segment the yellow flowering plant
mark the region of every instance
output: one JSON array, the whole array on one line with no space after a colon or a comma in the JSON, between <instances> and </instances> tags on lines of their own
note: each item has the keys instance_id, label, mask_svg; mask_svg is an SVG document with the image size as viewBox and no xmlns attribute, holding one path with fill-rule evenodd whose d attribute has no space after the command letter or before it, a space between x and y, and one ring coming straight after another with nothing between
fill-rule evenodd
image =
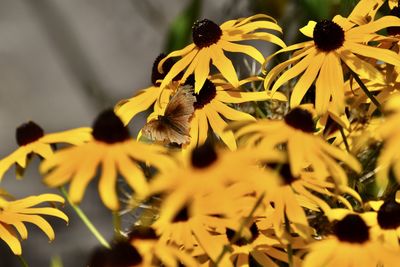
<instances>
[{"instance_id":1,"label":"yellow flowering plant","mask_svg":"<svg viewBox=\"0 0 400 267\"><path fill-rule=\"evenodd\" d=\"M51 193L16 199L4 191L0 191L0 240L28 266L22 255L21 241L28 238L27 222L36 225L53 241L55 235L52 226L42 216L57 217L67 222L69 217L55 204L67 202L101 244L88 258L87 263L90 267L124 266L299 266L310 267L337 266L396 267L400 261L400 153L400 97L398 78L400 74L400 13L397 1L361 0L346 15L337 15L317 21L311 20L299 30L307 41L291 44L284 43L285 31L273 17L263 14L229 20L220 25L206 18L195 22L192 29L192 44L156 58L151 75L152 85L100 112L91 126L48 134L38 125L31 121L17 128L18 148L10 154L3 154L0 160L0 181L13 164L17 165L17 177L22 176L33 154L40 158L39 171L48 190L58 189L62 196ZM90 182L97 179L99 203L112 213L114 237L107 241L80 207ZM137 114L149 110L148 120L137 127L142 129L137 136L131 135L129 127ZM232 58L244 55L259 65L259 70L243 68ZM277 45L276 50L266 52L250 41L263 41Z\"/></svg>"}]
</instances>

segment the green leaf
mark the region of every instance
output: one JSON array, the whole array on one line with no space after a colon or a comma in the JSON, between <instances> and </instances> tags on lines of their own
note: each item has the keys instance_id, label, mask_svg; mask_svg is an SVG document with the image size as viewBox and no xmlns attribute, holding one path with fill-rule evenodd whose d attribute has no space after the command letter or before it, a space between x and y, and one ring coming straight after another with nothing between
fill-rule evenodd
<instances>
[{"instance_id":1,"label":"green leaf","mask_svg":"<svg viewBox=\"0 0 400 267\"><path fill-rule=\"evenodd\" d=\"M169 52L183 48L185 46L191 42L191 31L193 23L199 18L200 14L201 7L202 1L200 0L192 0L186 8L182 12L182 13L177 16L171 24L167 36L165 48L165 52Z\"/></svg>"}]
</instances>

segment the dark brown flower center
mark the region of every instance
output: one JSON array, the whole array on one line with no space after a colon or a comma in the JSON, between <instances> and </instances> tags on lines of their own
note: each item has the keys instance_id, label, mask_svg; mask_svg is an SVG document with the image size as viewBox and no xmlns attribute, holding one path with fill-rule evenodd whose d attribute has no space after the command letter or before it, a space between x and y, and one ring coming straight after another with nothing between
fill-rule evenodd
<instances>
[{"instance_id":1,"label":"dark brown flower center","mask_svg":"<svg viewBox=\"0 0 400 267\"><path fill-rule=\"evenodd\" d=\"M198 94L195 93L196 98L196 102L194 104L194 108L196 109L200 109L211 102L215 97L217 92L216 89L215 85L208 79L206 79L201 89ZM185 80L185 85L189 85L193 87L194 87L195 83L195 78L193 74L192 74Z\"/></svg>"},{"instance_id":2,"label":"dark brown flower center","mask_svg":"<svg viewBox=\"0 0 400 267\"><path fill-rule=\"evenodd\" d=\"M88 266L95 267L118 267L137 266L142 263L142 257L139 253L136 248L126 241L121 241L112 245L111 249L104 248L100 248L96 249L92 255L90 260Z\"/></svg>"},{"instance_id":3,"label":"dark brown flower center","mask_svg":"<svg viewBox=\"0 0 400 267\"><path fill-rule=\"evenodd\" d=\"M26 145L33 142L37 141L40 138L44 136L44 132L42 128L38 125L32 121L23 124L19 126L16 130L16 136L17 144L20 146Z\"/></svg>"},{"instance_id":4,"label":"dark brown flower center","mask_svg":"<svg viewBox=\"0 0 400 267\"><path fill-rule=\"evenodd\" d=\"M232 242L234 241L234 244L238 246L243 246L252 243L259 235L259 231L257 226L254 222L250 227L251 237L249 238L240 237L235 240L233 240L237 232L228 228L226 230L226 234L229 241Z\"/></svg>"},{"instance_id":5,"label":"dark brown flower center","mask_svg":"<svg viewBox=\"0 0 400 267\"><path fill-rule=\"evenodd\" d=\"M292 176L291 170L290 169L290 165L288 164L283 164L280 169L279 172L281 177L283 178L284 184L289 185L295 181L299 178Z\"/></svg>"},{"instance_id":6,"label":"dark brown flower center","mask_svg":"<svg viewBox=\"0 0 400 267\"><path fill-rule=\"evenodd\" d=\"M102 112L96 119L93 126L93 130L92 134L95 139L109 144L113 144L118 142L122 142L129 139L130 137L128 129L124 125L120 118L116 115L112 109L109 109Z\"/></svg>"},{"instance_id":7,"label":"dark brown flower center","mask_svg":"<svg viewBox=\"0 0 400 267\"><path fill-rule=\"evenodd\" d=\"M202 145L193 149L192 151L191 158L191 163L194 168L201 169L209 167L211 165L217 160L218 156L216 151L213 145L206 143Z\"/></svg>"},{"instance_id":8,"label":"dark brown flower center","mask_svg":"<svg viewBox=\"0 0 400 267\"><path fill-rule=\"evenodd\" d=\"M400 27L396 26L398 27L394 26L396 27L388 27L387 30L388 34L391 35L396 35L400 34ZM399 6L395 6L390 12L390 15L395 16L399 18L400 18L400 8Z\"/></svg>"},{"instance_id":9,"label":"dark brown flower center","mask_svg":"<svg viewBox=\"0 0 400 267\"><path fill-rule=\"evenodd\" d=\"M142 240L156 240L159 238L158 237L154 229L151 227L139 225L134 225L136 226L133 226L128 235L128 238L130 241L139 239Z\"/></svg>"},{"instance_id":10,"label":"dark brown flower center","mask_svg":"<svg viewBox=\"0 0 400 267\"><path fill-rule=\"evenodd\" d=\"M342 46L344 42L345 38L344 31L339 25L334 22L330 20L323 20L318 22L315 27L313 33L313 37L315 44L320 51L328 52L334 50Z\"/></svg>"},{"instance_id":11,"label":"dark brown flower center","mask_svg":"<svg viewBox=\"0 0 400 267\"><path fill-rule=\"evenodd\" d=\"M151 81L154 86L160 86L161 83L156 81L164 79L167 74L176 62L175 58L170 58L166 60L162 66L163 73L158 72L158 66L159 62L167 56L165 53L161 53L155 60L152 67ZM173 80L178 80L182 77L181 73L173 78Z\"/></svg>"},{"instance_id":12,"label":"dark brown flower center","mask_svg":"<svg viewBox=\"0 0 400 267\"><path fill-rule=\"evenodd\" d=\"M400 204L393 200L388 200L390 201L385 201L383 205L379 209L377 218L379 224L382 229L395 229L399 227L400 225Z\"/></svg>"},{"instance_id":13,"label":"dark brown flower center","mask_svg":"<svg viewBox=\"0 0 400 267\"><path fill-rule=\"evenodd\" d=\"M190 217L189 212L189 206L186 204L179 210L175 216L172 221L173 223L182 222L186 222L188 221Z\"/></svg>"},{"instance_id":14,"label":"dark brown flower center","mask_svg":"<svg viewBox=\"0 0 400 267\"><path fill-rule=\"evenodd\" d=\"M353 214L349 214L340 221L335 224L333 229L334 233L339 240L344 242L355 243L359 243L361 244L369 240L369 229L364 221L359 215Z\"/></svg>"},{"instance_id":15,"label":"dark brown flower center","mask_svg":"<svg viewBox=\"0 0 400 267\"><path fill-rule=\"evenodd\" d=\"M311 133L315 131L315 124L312 117L312 114L306 110L299 108L293 108L289 113L285 115L284 119L286 123L287 124L292 127L296 129L300 130L304 132Z\"/></svg>"},{"instance_id":16,"label":"dark brown flower center","mask_svg":"<svg viewBox=\"0 0 400 267\"><path fill-rule=\"evenodd\" d=\"M192 36L194 44L199 48L207 47L218 42L222 34L222 30L221 29L218 25L211 21L207 19L203 19L195 22L192 28Z\"/></svg>"}]
</instances>

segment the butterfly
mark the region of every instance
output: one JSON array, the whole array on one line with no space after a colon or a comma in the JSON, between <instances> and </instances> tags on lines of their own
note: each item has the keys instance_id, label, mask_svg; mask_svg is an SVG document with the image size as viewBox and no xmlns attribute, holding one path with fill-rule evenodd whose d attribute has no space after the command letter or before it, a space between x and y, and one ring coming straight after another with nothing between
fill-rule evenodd
<instances>
[{"instance_id":1,"label":"butterfly","mask_svg":"<svg viewBox=\"0 0 400 267\"><path fill-rule=\"evenodd\" d=\"M189 132L190 128L190 121L194 112L194 103L196 102L196 98L193 87L189 85L185 85L178 88L176 93L171 98L165 110L164 115L159 115L157 119L154 119L145 124L142 130L142 135L154 141L158 141L164 143L175 143L179 145L190 143L190 136Z\"/></svg>"}]
</instances>

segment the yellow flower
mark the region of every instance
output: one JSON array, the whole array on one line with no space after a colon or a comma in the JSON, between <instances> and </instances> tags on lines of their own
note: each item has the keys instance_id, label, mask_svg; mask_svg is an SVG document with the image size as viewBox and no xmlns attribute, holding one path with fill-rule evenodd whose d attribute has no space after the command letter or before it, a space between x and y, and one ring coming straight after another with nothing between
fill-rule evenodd
<instances>
[{"instance_id":1,"label":"yellow flower","mask_svg":"<svg viewBox=\"0 0 400 267\"><path fill-rule=\"evenodd\" d=\"M389 199L384 201L370 201L369 204L376 212L376 223L371 226L371 233L374 238L381 241L385 244L395 249L400 249L399 237L400 239L400 206L399 202L394 199Z\"/></svg>"},{"instance_id":2,"label":"yellow flower","mask_svg":"<svg viewBox=\"0 0 400 267\"><path fill-rule=\"evenodd\" d=\"M235 150L237 146L233 132L227 128L228 124L225 120L236 121L244 121L255 120L255 118L249 114L235 109L228 105L254 101L261 101L271 99L285 101L286 97L282 94L276 94L272 97L264 92L245 92L232 86L223 79L216 77L212 77L205 80L200 92L196 94L196 101L194 104L195 110L190 125L190 132L191 142L184 148L189 151L196 146L204 144L207 139L209 132L209 127L211 127L212 131L225 143L230 150ZM239 82L241 87L251 82L261 81L260 77L251 77ZM190 75L185 83L194 86L194 76ZM148 121L156 117L161 114L155 111L149 116Z\"/></svg>"},{"instance_id":3,"label":"yellow flower","mask_svg":"<svg viewBox=\"0 0 400 267\"><path fill-rule=\"evenodd\" d=\"M138 250L142 258L141 266L158 266L161 264L168 267L175 267L180 263L186 266L192 267L193 266L199 266L198 262L191 256L186 252L173 244L166 244L159 241L159 238L153 228L149 227L141 226L137 225L132 228L128 234L128 237L131 244L133 246Z\"/></svg>"},{"instance_id":4,"label":"yellow flower","mask_svg":"<svg viewBox=\"0 0 400 267\"><path fill-rule=\"evenodd\" d=\"M152 86L145 89L141 90L133 97L128 99L124 99L118 102L114 108L115 112L121 119L125 125L128 124L135 115L148 109L154 104L154 109L157 113L161 108L164 105L169 102L170 95L176 91L178 85L176 82L172 82L161 91L160 82L164 77L166 73L163 74L159 72L157 68L158 64L166 55L161 53L156 59L153 65L151 78ZM173 64L173 59L168 59L163 66L163 71L168 72Z\"/></svg>"},{"instance_id":5,"label":"yellow flower","mask_svg":"<svg viewBox=\"0 0 400 267\"><path fill-rule=\"evenodd\" d=\"M52 194L40 194L42 195L28 197L17 200L9 201L0 196L0 238L6 242L14 254L21 255L22 251L20 242L18 238L18 233L22 239L27 239L28 235L27 229L24 223L26 222L34 224L40 228L48 237L52 241L55 236L54 232L50 224L40 216L43 215L47 215L60 218L67 222L68 222L68 217L61 211L52 207L33 207L44 202L53 202L64 203L64 199L58 195Z\"/></svg>"},{"instance_id":6,"label":"yellow flower","mask_svg":"<svg viewBox=\"0 0 400 267\"><path fill-rule=\"evenodd\" d=\"M287 150L292 175L298 177L303 169L310 167L314 170L315 176L322 180L331 176L337 184L347 184L347 177L345 172L341 166L336 162L336 159L341 161L357 172L361 172L361 165L352 155L329 144L319 136L314 135L315 129L314 122L311 113L306 110L299 108L295 108L288 113L283 120L259 120L243 127L236 132L237 138L244 137L247 146L254 146L258 148L257 150L263 150L267 151L275 148L279 145L284 145Z\"/></svg>"},{"instance_id":7,"label":"yellow flower","mask_svg":"<svg viewBox=\"0 0 400 267\"><path fill-rule=\"evenodd\" d=\"M40 126L31 121L23 124L16 129L16 137L19 148L9 155L0 160L0 181L5 173L13 164L17 164L17 168L25 169L32 154L36 154L45 159L53 155L52 145L60 143L65 143L75 145L82 144L90 139L90 128L79 128L62 132L46 134Z\"/></svg>"},{"instance_id":8,"label":"yellow flower","mask_svg":"<svg viewBox=\"0 0 400 267\"><path fill-rule=\"evenodd\" d=\"M137 142L130 138L128 130L112 110L107 110L99 115L94 124L92 133L93 139L87 143L77 146L64 149L59 151L42 163L40 167L40 171L47 174L43 181L49 186L57 187L71 181L69 192L72 201L76 203L81 201L88 183L94 178L98 167L102 166L99 184L99 190L100 196L104 204L111 210L116 210L120 207L115 187L118 172L124 177L129 186L133 188L136 194L141 195L147 194L148 188L146 178L138 163L145 163L154 166L160 171L165 171L173 164L173 160L167 155L167 149L160 146L144 144Z\"/></svg>"},{"instance_id":9,"label":"yellow flower","mask_svg":"<svg viewBox=\"0 0 400 267\"><path fill-rule=\"evenodd\" d=\"M224 51L238 53L244 53L251 57L261 64L264 62L264 57L255 47L248 45L239 44L235 42L250 40L262 40L274 43L282 47L285 47L284 41L274 35L262 30L272 30L282 32L281 28L277 25L275 20L271 17L263 14L259 14L246 18L242 18L235 20L230 20L219 26L208 19L204 19L195 23L193 27L193 43L180 50L172 52L159 63L159 71L162 72L160 68L167 59L173 57L182 57L172 67L161 83L161 90L170 83L172 79L186 68L181 81L185 81L190 74L194 73L195 77L195 93L198 93L201 89L210 72L210 60L230 84L235 88L239 86L239 81L234 67L231 61L224 55Z\"/></svg>"},{"instance_id":10,"label":"yellow flower","mask_svg":"<svg viewBox=\"0 0 400 267\"><path fill-rule=\"evenodd\" d=\"M400 259L399 251L385 247L381 242L371 239L370 232L366 222L362 217L356 214L348 214L334 225L333 235L321 241L317 241L310 245L310 252L305 258L303 267L332 267L336 266L347 267L357 266L370 267L374 267L382 265L387 266L397 266Z\"/></svg>"},{"instance_id":11,"label":"yellow flower","mask_svg":"<svg viewBox=\"0 0 400 267\"><path fill-rule=\"evenodd\" d=\"M293 45L282 49L274 54L296 50L292 58L276 66L267 74L264 84L265 89L269 90L273 82L272 93L279 89L286 82L301 75L293 89L290 101L291 108L299 105L306 92L315 80L316 92L315 104L317 113L321 115L326 112L330 101L340 115L345 109L344 92L344 83L342 62L352 71L362 78L377 81L384 81L383 74L363 58L370 58L379 60L396 66L400 66L400 56L395 52L385 49L369 46L366 42L376 39L385 39L375 32L390 26L400 26L400 19L393 16L386 16L372 22L359 26L340 16L336 16L331 20L325 20L318 22L310 21L307 26L303 27L300 31L305 35L313 40ZM285 71L289 65L293 66Z\"/></svg>"}]
</instances>

